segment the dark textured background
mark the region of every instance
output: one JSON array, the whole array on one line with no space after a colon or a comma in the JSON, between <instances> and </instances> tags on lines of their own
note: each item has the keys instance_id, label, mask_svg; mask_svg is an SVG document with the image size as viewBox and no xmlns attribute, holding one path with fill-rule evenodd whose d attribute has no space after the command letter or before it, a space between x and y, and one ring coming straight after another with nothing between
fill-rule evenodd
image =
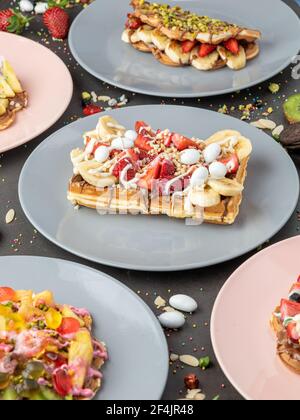
<instances>
[{"instance_id":1,"label":"dark textured background","mask_svg":"<svg viewBox=\"0 0 300 420\"><path fill-rule=\"evenodd\" d=\"M39 16L24 36L40 42L56 52L69 67L74 81L74 95L70 106L62 118L48 131L26 145L6 153L0 156L0 255L33 255L53 257L71 260L91 266L111 275L119 280L135 291L156 311L154 304L155 293L166 298L172 294L183 293L193 296L199 303L199 311L190 318L182 331L172 333L168 340L170 347L175 353L186 354L194 354L200 357L208 354L213 359L213 366L204 372L192 368L173 365L170 369L169 380L164 395L164 399L175 399L181 396L180 390L184 390L183 379L187 373L194 372L198 374L202 388L208 399L218 395L223 399L237 400L241 398L224 376L214 357L210 339L209 325L212 308L218 292L230 274L251 255L251 254L217 266L188 272L166 273L136 272L117 269L90 263L61 250L38 234L26 219L19 205L17 189L19 175L23 165L30 153L49 135L65 124L82 115L80 96L82 91L94 91L98 94L118 97L125 93L129 100L128 106L161 103L159 98L125 92L100 82L80 68L72 59L65 43L53 41L42 32L41 18ZM217 110L226 103L228 107L251 103L256 96L266 103L265 107L252 114L252 119L256 120L268 107L273 107L274 111L270 118L278 123L285 123L281 107L286 96L295 92L299 87L299 81L291 79L291 68L271 80L282 85L278 95L272 95L268 89L268 82L254 88L236 94L198 100L176 100L170 99L163 101L169 104L175 103ZM287 225L269 242L272 243L299 234L300 223L295 212ZM5 225L5 214L9 208L15 208L17 217L11 225ZM15 4L15 2L0 0L0 10ZM300 154L292 156L299 170L300 168ZM286 2L300 14L299 7L291 0ZM79 6L69 11L72 18L81 10ZM236 110L229 113L239 118L242 114ZM55 96L55 86L52 92ZM241 295L241 299L247 298Z\"/></svg>"}]
</instances>

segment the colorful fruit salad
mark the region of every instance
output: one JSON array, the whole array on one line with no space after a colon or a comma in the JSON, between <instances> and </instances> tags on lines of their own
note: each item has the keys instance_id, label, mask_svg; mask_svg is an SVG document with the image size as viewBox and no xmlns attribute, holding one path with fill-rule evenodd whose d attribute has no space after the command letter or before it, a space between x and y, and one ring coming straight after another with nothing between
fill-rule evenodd
<instances>
[{"instance_id":1,"label":"colorful fruit salad","mask_svg":"<svg viewBox=\"0 0 300 420\"><path fill-rule=\"evenodd\" d=\"M92 317L86 309L77 308L66 304L56 304L51 290L36 294L29 290L14 290L9 287L0 287L0 400L89 400L93 398L101 386L102 376L100 369L108 358L105 344L93 338L92 333Z\"/></svg>"}]
</instances>

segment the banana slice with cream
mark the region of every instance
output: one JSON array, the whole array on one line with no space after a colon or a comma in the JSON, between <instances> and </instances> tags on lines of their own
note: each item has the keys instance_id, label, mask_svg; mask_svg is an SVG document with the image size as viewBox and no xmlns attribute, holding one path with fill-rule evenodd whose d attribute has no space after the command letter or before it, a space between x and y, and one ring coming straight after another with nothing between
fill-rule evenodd
<instances>
[{"instance_id":1,"label":"banana slice with cream","mask_svg":"<svg viewBox=\"0 0 300 420\"><path fill-rule=\"evenodd\" d=\"M164 51L169 41L169 38L163 34L162 33L159 29L156 29L151 32L151 38L152 42L160 51Z\"/></svg>"},{"instance_id":2,"label":"banana slice with cream","mask_svg":"<svg viewBox=\"0 0 300 420\"><path fill-rule=\"evenodd\" d=\"M109 116L105 116L101 118L100 118L96 128L96 130L101 140L106 141L110 141L115 138L118 137L123 137L126 131L125 127L124 127L118 123L115 119Z\"/></svg>"},{"instance_id":3,"label":"banana slice with cream","mask_svg":"<svg viewBox=\"0 0 300 420\"><path fill-rule=\"evenodd\" d=\"M201 187L200 189L196 187L191 191L190 196L189 195L192 204L199 207L204 208L212 207L218 205L221 201L221 195L209 186L207 185L202 189Z\"/></svg>"},{"instance_id":4,"label":"banana slice with cream","mask_svg":"<svg viewBox=\"0 0 300 420\"><path fill-rule=\"evenodd\" d=\"M218 179L214 179L210 178L207 183L208 183L208 186L212 188L215 192L223 196L228 197L233 197L238 195L243 191L244 187L239 183L235 180L227 178Z\"/></svg>"},{"instance_id":5,"label":"banana slice with cream","mask_svg":"<svg viewBox=\"0 0 300 420\"><path fill-rule=\"evenodd\" d=\"M191 57L191 65L199 70L205 70L203 71L211 70L215 68L219 60L219 54L216 50L214 51L210 54L204 57L199 57L198 50L199 52L199 45L192 50Z\"/></svg>"},{"instance_id":6,"label":"banana slice with cream","mask_svg":"<svg viewBox=\"0 0 300 420\"><path fill-rule=\"evenodd\" d=\"M221 57L226 63L226 64L230 69L235 70L239 70L245 67L247 62L246 53L244 48L240 44L238 54L233 54L225 48L226 47L220 46L218 47L218 51Z\"/></svg>"},{"instance_id":7,"label":"banana slice with cream","mask_svg":"<svg viewBox=\"0 0 300 420\"><path fill-rule=\"evenodd\" d=\"M94 186L99 188L103 188L111 186L115 184L117 180L111 173L102 172L102 165L95 161L85 161L78 164L77 167L78 172L87 183Z\"/></svg>"},{"instance_id":8,"label":"banana slice with cream","mask_svg":"<svg viewBox=\"0 0 300 420\"><path fill-rule=\"evenodd\" d=\"M237 154L240 161L248 157L252 152L252 145L250 140L240 134L240 132L233 130L223 130L216 133L209 138L205 142L206 146L207 146L213 143L217 143L224 147L229 148L234 148L234 150Z\"/></svg>"},{"instance_id":9,"label":"banana slice with cream","mask_svg":"<svg viewBox=\"0 0 300 420\"><path fill-rule=\"evenodd\" d=\"M182 43L178 42L179 41L170 40L167 44L165 49L165 53L174 63L183 65L187 65L190 63L190 59L191 53L184 53L182 50Z\"/></svg>"}]
</instances>

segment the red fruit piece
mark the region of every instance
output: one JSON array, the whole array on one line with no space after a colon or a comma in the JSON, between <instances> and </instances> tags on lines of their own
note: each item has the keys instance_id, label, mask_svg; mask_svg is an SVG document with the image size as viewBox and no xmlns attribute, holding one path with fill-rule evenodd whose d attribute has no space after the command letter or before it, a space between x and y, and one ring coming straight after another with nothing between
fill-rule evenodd
<instances>
[{"instance_id":1,"label":"red fruit piece","mask_svg":"<svg viewBox=\"0 0 300 420\"><path fill-rule=\"evenodd\" d=\"M287 325L287 334L291 341L298 344L299 342L300 337L298 333L296 328L297 324L293 322L292 322Z\"/></svg>"},{"instance_id":2,"label":"red fruit piece","mask_svg":"<svg viewBox=\"0 0 300 420\"><path fill-rule=\"evenodd\" d=\"M130 164L133 165L133 162L127 157L126 157L118 161L113 170L113 175L117 178L119 179L122 171ZM135 176L136 172L134 168L130 168L127 172L126 175L126 179L124 180L129 181L136 177Z\"/></svg>"},{"instance_id":3,"label":"red fruit piece","mask_svg":"<svg viewBox=\"0 0 300 420\"><path fill-rule=\"evenodd\" d=\"M12 288L8 287L0 287L0 302L13 301L15 300L15 292Z\"/></svg>"},{"instance_id":4,"label":"red fruit piece","mask_svg":"<svg viewBox=\"0 0 300 420\"><path fill-rule=\"evenodd\" d=\"M236 152L229 157L224 159L220 159L219 161L224 164L226 165L227 169L229 174L233 174L237 173L238 170L240 165L239 164L239 160Z\"/></svg>"},{"instance_id":5,"label":"red fruit piece","mask_svg":"<svg viewBox=\"0 0 300 420\"><path fill-rule=\"evenodd\" d=\"M43 16L43 21L45 25L49 31L52 37L58 39L66 39L68 32L70 23L69 22L69 16L66 11L59 7L52 7L45 12Z\"/></svg>"},{"instance_id":6,"label":"red fruit piece","mask_svg":"<svg viewBox=\"0 0 300 420\"><path fill-rule=\"evenodd\" d=\"M80 324L78 320L74 318L70 317L64 317L61 324L57 330L57 332L63 335L72 334L74 334L79 331L80 327Z\"/></svg>"},{"instance_id":7,"label":"red fruit piece","mask_svg":"<svg viewBox=\"0 0 300 420\"><path fill-rule=\"evenodd\" d=\"M136 30L140 27L142 26L142 21L138 18L132 15L133 14L127 14L128 18L125 25L127 29Z\"/></svg>"},{"instance_id":8,"label":"red fruit piece","mask_svg":"<svg viewBox=\"0 0 300 420\"><path fill-rule=\"evenodd\" d=\"M216 46L211 44L208 44L204 43L206 44L201 44L199 48L198 54L200 58L206 57L207 56L213 52L216 48Z\"/></svg>"},{"instance_id":9,"label":"red fruit piece","mask_svg":"<svg viewBox=\"0 0 300 420\"><path fill-rule=\"evenodd\" d=\"M49 362L54 364L56 369L68 363L68 360L64 357L58 353L47 352L46 354L45 352L45 357Z\"/></svg>"},{"instance_id":10,"label":"red fruit piece","mask_svg":"<svg viewBox=\"0 0 300 420\"><path fill-rule=\"evenodd\" d=\"M140 133L135 141L135 146L144 151L149 152L151 149L152 151L152 146L148 143L150 142L151 138L145 135L141 134Z\"/></svg>"},{"instance_id":11,"label":"red fruit piece","mask_svg":"<svg viewBox=\"0 0 300 420\"><path fill-rule=\"evenodd\" d=\"M298 283L300 283L300 274L297 280Z\"/></svg>"},{"instance_id":12,"label":"red fruit piece","mask_svg":"<svg viewBox=\"0 0 300 420\"><path fill-rule=\"evenodd\" d=\"M281 318L283 320L286 318L294 317L295 316L299 314L300 314L300 304L296 302L291 301L286 299L282 299L281 302L280 306Z\"/></svg>"},{"instance_id":13,"label":"red fruit piece","mask_svg":"<svg viewBox=\"0 0 300 420\"><path fill-rule=\"evenodd\" d=\"M164 159L161 164L161 168L159 177L162 178L166 178L174 175L176 170L175 166L172 161L168 160L169 159Z\"/></svg>"},{"instance_id":14,"label":"red fruit piece","mask_svg":"<svg viewBox=\"0 0 300 420\"><path fill-rule=\"evenodd\" d=\"M28 18L24 16L24 15L17 11L12 9L2 9L4 10L0 10L0 31L8 32L13 33L20 34L22 33L24 29L32 19L33 18Z\"/></svg>"},{"instance_id":15,"label":"red fruit piece","mask_svg":"<svg viewBox=\"0 0 300 420\"><path fill-rule=\"evenodd\" d=\"M139 134L140 134L140 130L143 128L148 127L148 125L143 121L137 121L135 124L135 131Z\"/></svg>"},{"instance_id":16,"label":"red fruit piece","mask_svg":"<svg viewBox=\"0 0 300 420\"><path fill-rule=\"evenodd\" d=\"M197 143L190 139L179 134L176 133L172 135L172 141L176 147L179 151L182 151L186 149L191 147L195 148L199 148L198 147Z\"/></svg>"},{"instance_id":17,"label":"red fruit piece","mask_svg":"<svg viewBox=\"0 0 300 420\"><path fill-rule=\"evenodd\" d=\"M194 48L197 43L197 41L191 41L187 40L187 41L182 42L182 51L183 53L187 53L191 52L193 48Z\"/></svg>"},{"instance_id":18,"label":"red fruit piece","mask_svg":"<svg viewBox=\"0 0 300 420\"><path fill-rule=\"evenodd\" d=\"M232 38L224 42L224 44L225 48L233 54L236 55L239 53L239 45L238 41L234 38Z\"/></svg>"},{"instance_id":19,"label":"red fruit piece","mask_svg":"<svg viewBox=\"0 0 300 420\"><path fill-rule=\"evenodd\" d=\"M96 105L91 104L86 106L83 109L83 114L86 116L92 115L103 111L103 108Z\"/></svg>"},{"instance_id":20,"label":"red fruit piece","mask_svg":"<svg viewBox=\"0 0 300 420\"><path fill-rule=\"evenodd\" d=\"M55 390L60 396L65 397L71 394L72 389L72 385L71 376L69 375L68 368L67 366L62 366L54 371L53 374L53 385Z\"/></svg>"},{"instance_id":21,"label":"red fruit piece","mask_svg":"<svg viewBox=\"0 0 300 420\"><path fill-rule=\"evenodd\" d=\"M146 173L143 177L139 179L138 183L138 187L146 189L151 190L153 185L153 181L159 178L161 170L161 163L159 159L158 159L151 163Z\"/></svg>"}]
</instances>

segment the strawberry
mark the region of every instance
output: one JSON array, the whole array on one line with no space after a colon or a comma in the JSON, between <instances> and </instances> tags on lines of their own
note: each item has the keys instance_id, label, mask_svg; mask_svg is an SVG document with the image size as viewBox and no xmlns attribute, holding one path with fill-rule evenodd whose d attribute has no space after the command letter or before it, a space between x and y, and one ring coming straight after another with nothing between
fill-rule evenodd
<instances>
[{"instance_id":1,"label":"strawberry","mask_svg":"<svg viewBox=\"0 0 300 420\"><path fill-rule=\"evenodd\" d=\"M300 282L300 276L299 274L297 281L299 284Z\"/></svg>"},{"instance_id":2,"label":"strawberry","mask_svg":"<svg viewBox=\"0 0 300 420\"><path fill-rule=\"evenodd\" d=\"M182 42L182 51L183 53L187 53L191 52L193 48L194 48L197 43L197 41L191 41L187 40L187 41Z\"/></svg>"},{"instance_id":3,"label":"strawberry","mask_svg":"<svg viewBox=\"0 0 300 420\"><path fill-rule=\"evenodd\" d=\"M91 104L86 106L83 109L83 114L86 116L92 115L103 111L103 108L96 105Z\"/></svg>"},{"instance_id":4,"label":"strawberry","mask_svg":"<svg viewBox=\"0 0 300 420\"><path fill-rule=\"evenodd\" d=\"M58 39L65 39L67 36L69 28L69 16L66 11L59 7L52 7L45 12L43 16L43 21L45 25L49 31L52 37Z\"/></svg>"},{"instance_id":5,"label":"strawberry","mask_svg":"<svg viewBox=\"0 0 300 420\"><path fill-rule=\"evenodd\" d=\"M294 322L292 322L287 325L287 334L290 340L295 343L299 344L299 341L300 337L298 333L296 328L297 324Z\"/></svg>"},{"instance_id":6,"label":"strawberry","mask_svg":"<svg viewBox=\"0 0 300 420\"><path fill-rule=\"evenodd\" d=\"M172 141L176 147L179 151L182 151L190 147L198 148L198 147L197 143L190 139L179 134L175 133L172 136Z\"/></svg>"},{"instance_id":7,"label":"strawberry","mask_svg":"<svg viewBox=\"0 0 300 420\"><path fill-rule=\"evenodd\" d=\"M175 173L176 169L172 161L167 159L164 159L161 164L160 178L167 178L171 176L172 177Z\"/></svg>"},{"instance_id":8,"label":"strawberry","mask_svg":"<svg viewBox=\"0 0 300 420\"><path fill-rule=\"evenodd\" d=\"M125 25L127 29L136 30L140 27L142 26L142 21L138 18L132 15L133 14L127 14L128 18Z\"/></svg>"},{"instance_id":9,"label":"strawberry","mask_svg":"<svg viewBox=\"0 0 300 420\"><path fill-rule=\"evenodd\" d=\"M158 159L154 161L153 161L149 167L146 173L143 177L139 179L138 184L139 187L144 189L151 190L153 186L153 181L158 180L160 175L161 169L161 163L159 159Z\"/></svg>"},{"instance_id":10,"label":"strawberry","mask_svg":"<svg viewBox=\"0 0 300 420\"><path fill-rule=\"evenodd\" d=\"M15 9L2 9L4 10L0 10L0 31L8 32L12 33L21 34L26 26L28 26L29 22L33 19L32 18L28 18L19 12L14 10Z\"/></svg>"},{"instance_id":11,"label":"strawberry","mask_svg":"<svg viewBox=\"0 0 300 420\"><path fill-rule=\"evenodd\" d=\"M127 157L126 157L122 159L115 165L115 166L113 170L113 174L118 180L122 171L127 165L132 164L131 160ZM134 169L132 168L128 170L126 176L126 180L128 181L132 180L135 176L136 173Z\"/></svg>"},{"instance_id":12,"label":"strawberry","mask_svg":"<svg viewBox=\"0 0 300 420\"><path fill-rule=\"evenodd\" d=\"M135 141L135 146L142 150L147 151L148 151L152 150L152 146L149 143L150 139L149 137L142 134L139 134L136 140Z\"/></svg>"},{"instance_id":13,"label":"strawberry","mask_svg":"<svg viewBox=\"0 0 300 420\"><path fill-rule=\"evenodd\" d=\"M227 169L229 174L236 174L239 168L239 161L238 157L236 153L235 153L230 156L230 157L218 160L222 163L226 165Z\"/></svg>"},{"instance_id":14,"label":"strawberry","mask_svg":"<svg viewBox=\"0 0 300 420\"><path fill-rule=\"evenodd\" d=\"M236 55L239 53L239 45L238 41L234 38L230 38L230 39L224 42L224 44L225 48L233 54Z\"/></svg>"},{"instance_id":15,"label":"strawberry","mask_svg":"<svg viewBox=\"0 0 300 420\"><path fill-rule=\"evenodd\" d=\"M296 302L290 301L286 299L282 299L281 302L280 306L281 318L283 320L286 318L294 317L295 316L299 314L300 314L300 304Z\"/></svg>"},{"instance_id":16,"label":"strawberry","mask_svg":"<svg viewBox=\"0 0 300 420\"><path fill-rule=\"evenodd\" d=\"M216 46L211 44L210 44L205 43L200 45L198 53L199 57L201 58L205 57L213 52L216 48Z\"/></svg>"}]
</instances>

